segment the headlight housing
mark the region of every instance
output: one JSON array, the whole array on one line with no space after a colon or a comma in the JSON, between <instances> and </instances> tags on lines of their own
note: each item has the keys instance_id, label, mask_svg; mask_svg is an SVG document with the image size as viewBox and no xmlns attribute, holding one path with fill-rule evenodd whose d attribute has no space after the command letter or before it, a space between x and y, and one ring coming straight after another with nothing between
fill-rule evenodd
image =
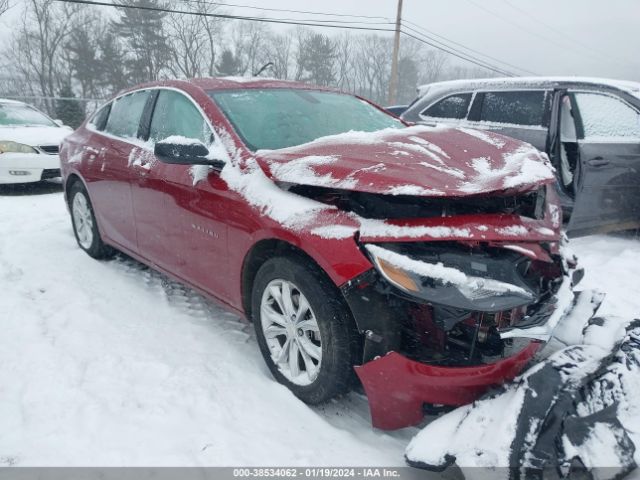
<instances>
[{"instance_id":1,"label":"headlight housing","mask_svg":"<svg viewBox=\"0 0 640 480\"><path fill-rule=\"evenodd\" d=\"M413 256L393 250L395 243L384 247L368 244L365 247L379 273L391 284L406 294L428 302L467 310L493 312L506 310L533 303L538 299L537 293L527 284L518 270L518 264L510 258L473 257L469 255L448 252L441 255L420 255L419 247L414 247L419 255Z\"/></svg>"},{"instance_id":2,"label":"headlight housing","mask_svg":"<svg viewBox=\"0 0 640 480\"><path fill-rule=\"evenodd\" d=\"M30 146L12 141L4 141L0 140L0 154L7 153L39 153L36 149Z\"/></svg>"}]
</instances>

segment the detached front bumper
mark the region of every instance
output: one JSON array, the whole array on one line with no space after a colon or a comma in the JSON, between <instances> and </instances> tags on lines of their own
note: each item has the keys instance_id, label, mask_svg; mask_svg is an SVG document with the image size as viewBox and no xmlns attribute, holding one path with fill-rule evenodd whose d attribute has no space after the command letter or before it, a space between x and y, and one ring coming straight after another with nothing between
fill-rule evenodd
<instances>
[{"instance_id":1,"label":"detached front bumper","mask_svg":"<svg viewBox=\"0 0 640 480\"><path fill-rule=\"evenodd\" d=\"M31 153L4 153L0 155L0 184L30 183L53 178L60 177L60 161L58 155L54 155Z\"/></svg>"},{"instance_id":2,"label":"detached front bumper","mask_svg":"<svg viewBox=\"0 0 640 480\"><path fill-rule=\"evenodd\" d=\"M424 416L424 404L438 404L454 406L460 406L471 402L487 391L490 387L499 385L516 377L541 347L542 343L533 340L518 353L495 363L468 367L446 367L432 366L411 360L396 352L391 352L386 355L355 368L357 374L365 390L369 402L373 426L385 430L391 430L415 425L421 422Z\"/></svg>"},{"instance_id":3,"label":"detached front bumper","mask_svg":"<svg viewBox=\"0 0 640 480\"><path fill-rule=\"evenodd\" d=\"M554 297L539 306L526 325L513 328L501 333L501 338L510 338L519 349L516 353L492 363L470 366L435 366L412 360L394 351L354 368L365 390L369 402L373 426L380 429L391 430L419 424L424 417L424 404L459 406L474 401L491 388L512 380L519 374L553 335L561 340L568 332L554 332L556 326L560 323L578 328L594 316L604 297L600 292L590 291L572 292L571 283L568 278Z\"/></svg>"}]
</instances>

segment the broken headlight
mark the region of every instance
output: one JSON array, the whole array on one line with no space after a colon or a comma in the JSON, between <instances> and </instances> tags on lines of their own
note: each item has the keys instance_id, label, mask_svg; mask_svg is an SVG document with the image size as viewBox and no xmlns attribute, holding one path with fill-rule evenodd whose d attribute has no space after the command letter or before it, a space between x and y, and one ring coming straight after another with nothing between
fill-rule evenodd
<instances>
[{"instance_id":1,"label":"broken headlight","mask_svg":"<svg viewBox=\"0 0 640 480\"><path fill-rule=\"evenodd\" d=\"M403 248L397 244L389 244L384 247L368 244L366 248L377 270L384 279L404 293L431 303L467 310L493 312L507 310L535 302L538 295L524 279L521 272L522 266L509 254L501 258L488 255L472 255L453 252L424 252L418 247L410 254L402 253Z\"/></svg>"}]
</instances>

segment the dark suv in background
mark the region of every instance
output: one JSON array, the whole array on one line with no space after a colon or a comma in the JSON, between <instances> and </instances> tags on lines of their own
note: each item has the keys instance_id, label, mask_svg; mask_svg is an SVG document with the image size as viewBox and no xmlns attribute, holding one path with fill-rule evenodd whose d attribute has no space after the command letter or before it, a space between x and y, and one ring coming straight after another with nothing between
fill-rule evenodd
<instances>
[{"instance_id":1,"label":"dark suv in background","mask_svg":"<svg viewBox=\"0 0 640 480\"><path fill-rule=\"evenodd\" d=\"M548 154L556 170L558 192L561 197L568 233L574 236L640 227L640 83L584 78L528 78L520 77L438 82L420 87L418 97L400 117L405 121L424 124L445 123L497 132L529 143Z\"/></svg>"}]
</instances>

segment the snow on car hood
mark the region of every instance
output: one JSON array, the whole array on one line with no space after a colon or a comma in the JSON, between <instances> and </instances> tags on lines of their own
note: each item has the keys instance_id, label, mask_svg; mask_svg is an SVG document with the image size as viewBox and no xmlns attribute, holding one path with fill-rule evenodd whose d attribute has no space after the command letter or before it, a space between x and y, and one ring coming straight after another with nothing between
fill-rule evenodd
<instances>
[{"instance_id":1,"label":"snow on car hood","mask_svg":"<svg viewBox=\"0 0 640 480\"><path fill-rule=\"evenodd\" d=\"M65 137L72 133L71 129L64 127L0 127L0 141L13 141L31 146L50 145L59 145Z\"/></svg>"},{"instance_id":2,"label":"snow on car hood","mask_svg":"<svg viewBox=\"0 0 640 480\"><path fill-rule=\"evenodd\" d=\"M328 187L380 194L421 196L428 197L453 196L460 197L478 194L506 191L527 191L554 180L554 173L547 157L530 145L498 134L465 128L415 126L402 129L387 129L376 132L352 132L324 137L302 145L276 150L261 150L257 152L257 161L268 176L273 180L304 185Z\"/></svg>"}]
</instances>

